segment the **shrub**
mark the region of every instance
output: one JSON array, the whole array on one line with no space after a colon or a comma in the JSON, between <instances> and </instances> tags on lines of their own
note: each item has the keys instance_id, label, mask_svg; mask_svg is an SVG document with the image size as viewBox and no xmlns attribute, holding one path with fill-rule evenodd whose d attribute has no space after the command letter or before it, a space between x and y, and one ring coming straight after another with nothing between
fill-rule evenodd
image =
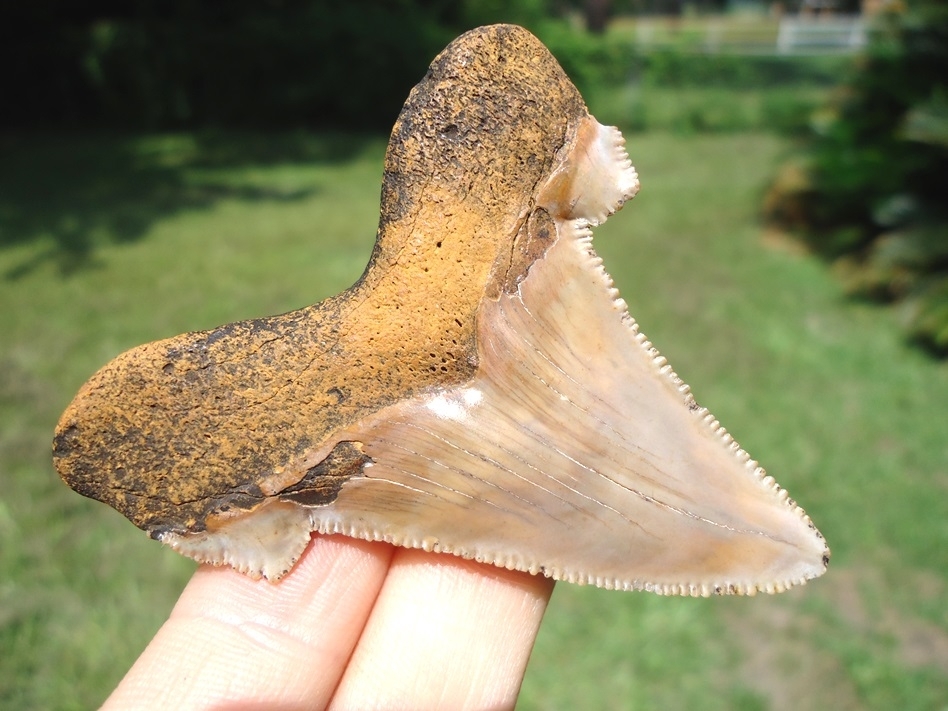
<instances>
[{"instance_id":1,"label":"shrub","mask_svg":"<svg viewBox=\"0 0 948 711\"><path fill-rule=\"evenodd\" d=\"M665 87L726 87L730 89L750 89L779 86L824 86L838 83L841 70L848 66L848 59L844 57L813 57L753 56L726 54L704 54L664 48L648 55L643 80L653 85Z\"/></svg>"},{"instance_id":2,"label":"shrub","mask_svg":"<svg viewBox=\"0 0 948 711\"><path fill-rule=\"evenodd\" d=\"M411 87L420 79L431 59L451 38L476 25L510 21L528 27L544 41L585 95L635 82L654 88L746 89L828 83L839 65L838 59L707 56L672 50L641 56L628 36L617 33L593 34L579 29L557 13L566 5L548 0L365 0L360 3L340 3L327 0L247 0L175 2L141 0L131 3L71 3L66 0L39 0L11 5L3 27L9 30L0 45L0 57L5 67L5 110L0 116L0 126L11 128L54 126L141 130L203 128L319 128L388 130ZM674 123L697 129L721 130L724 124L745 127L745 121L704 116L701 108L688 107ZM779 124L800 123L778 107Z\"/></svg>"},{"instance_id":3,"label":"shrub","mask_svg":"<svg viewBox=\"0 0 948 711\"><path fill-rule=\"evenodd\" d=\"M772 186L764 211L775 221L794 230L818 253L835 262L850 294L903 303L907 329L914 337L938 353L948 354L948 204L943 197L948 174L948 8L936 0L918 1L911 11L894 11L880 18L867 51L846 86L816 125L803 174L790 181L786 172L800 172L800 166L789 166Z\"/></svg>"}]
</instances>

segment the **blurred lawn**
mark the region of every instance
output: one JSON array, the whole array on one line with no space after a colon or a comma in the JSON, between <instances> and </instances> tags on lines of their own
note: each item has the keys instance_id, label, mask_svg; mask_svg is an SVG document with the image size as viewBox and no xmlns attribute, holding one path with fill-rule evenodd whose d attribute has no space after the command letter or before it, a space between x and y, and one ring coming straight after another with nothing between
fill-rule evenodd
<instances>
[{"instance_id":1,"label":"blurred lawn","mask_svg":"<svg viewBox=\"0 0 948 711\"><path fill-rule=\"evenodd\" d=\"M891 312L846 301L824 267L778 236L763 234L755 218L762 187L791 144L767 134L676 135L654 131L630 136L629 150L644 182L641 194L596 234L596 244L633 314L697 395L813 516L834 550L826 578L781 596L746 599L675 599L558 585L522 690L521 708L884 709L948 709L948 368L903 345ZM194 565L154 543L108 507L80 498L58 481L49 459L51 431L60 412L91 372L125 348L177 333L296 308L342 290L360 275L373 244L384 139L296 134L42 137L0 139L0 630L0 708L81 709L100 703L166 616Z\"/></svg>"}]
</instances>

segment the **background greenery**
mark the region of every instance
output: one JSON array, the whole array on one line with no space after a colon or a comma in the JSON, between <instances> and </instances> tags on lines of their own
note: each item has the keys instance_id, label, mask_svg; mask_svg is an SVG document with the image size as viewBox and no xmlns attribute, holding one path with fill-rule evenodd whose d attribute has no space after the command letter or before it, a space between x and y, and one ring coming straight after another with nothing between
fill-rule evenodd
<instances>
[{"instance_id":1,"label":"background greenery","mask_svg":"<svg viewBox=\"0 0 948 711\"><path fill-rule=\"evenodd\" d=\"M594 114L625 129L644 190L596 233L596 246L643 329L707 405L810 513L834 549L828 574L810 585L773 598L691 600L558 585L523 685L521 708L945 709L948 701L948 442L945 434L948 368L900 340L897 312L849 300L830 272L799 243L761 225L758 205L779 163L799 154L811 107L821 104L841 61L706 58L683 51L645 56L630 50L619 22L596 41L558 21L543 26L547 40L584 87ZM109 508L75 495L57 479L48 456L53 425L72 395L94 370L125 348L176 333L296 308L344 289L363 271L374 237L384 135L286 127L237 131L207 125L170 131L65 130L58 119L43 131L8 130L0 136L0 579L0 709L82 709L99 704L165 618L194 565L154 543Z\"/></svg>"},{"instance_id":2,"label":"background greenery","mask_svg":"<svg viewBox=\"0 0 948 711\"><path fill-rule=\"evenodd\" d=\"M573 5L662 5L662 1L620 2L549 0L363 0L355 4L323 0L232 0L228 2L147 0L36 0L6 7L0 25L0 62L4 68L5 111L0 112L0 126L154 130L213 127L370 129L389 130L410 88L422 77L431 58L454 37L470 27L501 21L527 25L553 50L583 92L603 83L641 82L658 86L704 85L758 87L801 79L835 78L837 67L771 57L741 58L689 55L702 41L692 25L677 24L663 33L678 51L655 55L636 52L634 24L616 22L600 35L575 32L577 19L569 13ZM722 0L707 0L707 5L724 5Z\"/></svg>"},{"instance_id":3,"label":"background greenery","mask_svg":"<svg viewBox=\"0 0 948 711\"><path fill-rule=\"evenodd\" d=\"M948 202L944 197L948 179L948 5L938 0L916 0L908 11L897 5L876 20L867 50L818 121L814 122L809 150L783 167L764 204L770 219L794 231L815 251L834 263L849 293L881 301L899 302L903 325L914 340L942 355L948 354Z\"/></svg>"}]
</instances>

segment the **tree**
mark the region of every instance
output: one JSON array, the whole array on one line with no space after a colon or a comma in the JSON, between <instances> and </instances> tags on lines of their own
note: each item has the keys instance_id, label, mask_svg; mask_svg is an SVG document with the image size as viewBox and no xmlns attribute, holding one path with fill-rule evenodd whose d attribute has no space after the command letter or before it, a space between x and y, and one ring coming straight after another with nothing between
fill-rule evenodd
<instances>
[{"instance_id":1,"label":"tree","mask_svg":"<svg viewBox=\"0 0 948 711\"><path fill-rule=\"evenodd\" d=\"M817 252L835 261L850 293L902 304L907 328L913 337L939 353L948 353L948 205L943 196L948 180L948 7L937 0L920 0L908 12L895 7L879 19L864 57L812 141L805 167L787 168L771 190L765 208L771 218L796 231Z\"/></svg>"}]
</instances>

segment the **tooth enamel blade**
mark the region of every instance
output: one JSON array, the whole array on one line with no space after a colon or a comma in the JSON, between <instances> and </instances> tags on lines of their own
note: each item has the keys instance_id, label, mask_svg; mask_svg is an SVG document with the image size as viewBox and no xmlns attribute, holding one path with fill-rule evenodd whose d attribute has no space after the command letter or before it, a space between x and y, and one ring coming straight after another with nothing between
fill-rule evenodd
<instances>
[{"instance_id":1,"label":"tooth enamel blade","mask_svg":"<svg viewBox=\"0 0 948 711\"><path fill-rule=\"evenodd\" d=\"M361 441L373 463L364 476L347 482L331 511L313 512L315 527L439 551L574 582L675 594L776 592L822 574L828 550L809 519L693 398L690 392L635 326L592 250L588 230L573 223L534 267L516 292L484 305L479 324L481 366L478 377L466 386L392 407L348 435Z\"/></svg>"}]
</instances>

